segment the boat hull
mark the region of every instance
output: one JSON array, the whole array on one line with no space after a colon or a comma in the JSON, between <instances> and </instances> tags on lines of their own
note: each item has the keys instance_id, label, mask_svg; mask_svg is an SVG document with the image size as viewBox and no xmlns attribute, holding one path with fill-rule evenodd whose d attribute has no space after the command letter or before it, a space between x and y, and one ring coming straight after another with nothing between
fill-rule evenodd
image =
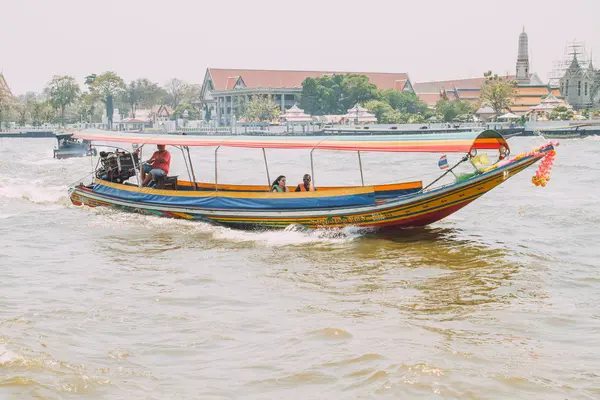
<instances>
[{"instance_id":1,"label":"boat hull","mask_svg":"<svg viewBox=\"0 0 600 400\"><path fill-rule=\"evenodd\" d=\"M514 175L538 161L541 155L525 157L464 181L432 190L404 196L381 203L341 207L275 210L269 209L227 209L211 208L194 205L192 200L182 204L167 204L154 201L142 201L119 195L119 192L99 193L96 187L77 186L70 189L70 197L73 204L93 207L107 206L133 212L166 217L200 221L231 227L245 229L282 229L292 225L298 225L309 228L342 228L350 226L369 228L377 230L389 230L412 227L421 227L438 221L456 212ZM149 189L127 188L132 193L149 193ZM107 184L118 188L118 184ZM182 195L172 195L178 198Z\"/></svg>"},{"instance_id":2,"label":"boat hull","mask_svg":"<svg viewBox=\"0 0 600 400\"><path fill-rule=\"evenodd\" d=\"M95 147L91 150L84 148L70 148L68 149L54 149L54 158L58 159L62 159L76 157L96 156L97 154Z\"/></svg>"}]
</instances>

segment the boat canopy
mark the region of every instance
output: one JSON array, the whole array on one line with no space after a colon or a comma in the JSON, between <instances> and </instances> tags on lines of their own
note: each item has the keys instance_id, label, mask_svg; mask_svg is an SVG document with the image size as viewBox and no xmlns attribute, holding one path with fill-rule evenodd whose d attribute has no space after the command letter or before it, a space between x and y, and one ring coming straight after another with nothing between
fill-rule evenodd
<instances>
[{"instance_id":1,"label":"boat canopy","mask_svg":"<svg viewBox=\"0 0 600 400\"><path fill-rule=\"evenodd\" d=\"M507 142L498 132L491 130L464 132L391 135L349 136L248 136L241 135L223 136L175 135L163 134L121 133L92 129L74 133L73 137L93 141L136 143L140 145L149 144L160 144L180 146L209 147L219 147L297 149L310 149L348 151L383 152L449 152L466 153L474 149L509 149Z\"/></svg>"},{"instance_id":2,"label":"boat canopy","mask_svg":"<svg viewBox=\"0 0 600 400\"><path fill-rule=\"evenodd\" d=\"M73 135L73 133L62 133L60 134L55 134L56 139L59 140L71 138Z\"/></svg>"}]
</instances>

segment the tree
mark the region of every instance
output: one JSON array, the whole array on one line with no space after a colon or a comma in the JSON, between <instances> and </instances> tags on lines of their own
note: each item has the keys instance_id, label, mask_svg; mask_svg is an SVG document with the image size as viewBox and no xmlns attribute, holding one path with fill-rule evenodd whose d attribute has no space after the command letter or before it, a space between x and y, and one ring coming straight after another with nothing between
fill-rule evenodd
<instances>
[{"instance_id":1,"label":"tree","mask_svg":"<svg viewBox=\"0 0 600 400\"><path fill-rule=\"evenodd\" d=\"M93 122L94 116L96 112L97 108L97 103L99 100L98 94L93 92L85 92L80 96L79 100L76 105L77 113L80 121L83 122L89 123Z\"/></svg>"},{"instance_id":2,"label":"tree","mask_svg":"<svg viewBox=\"0 0 600 400\"><path fill-rule=\"evenodd\" d=\"M381 123L390 124L399 124L406 123L407 121L407 115L402 113L401 112L397 110L391 109L391 110L383 114L381 119L380 121Z\"/></svg>"},{"instance_id":3,"label":"tree","mask_svg":"<svg viewBox=\"0 0 600 400\"><path fill-rule=\"evenodd\" d=\"M254 96L252 100L248 104L244 116L248 121L255 122L270 121L278 117L280 113L280 107L272 101L265 97L261 96Z\"/></svg>"},{"instance_id":4,"label":"tree","mask_svg":"<svg viewBox=\"0 0 600 400\"><path fill-rule=\"evenodd\" d=\"M487 78L482 86L480 94L480 99L482 103L486 103L495 111L496 115L501 115L504 110L508 110L512 104L513 99L516 95L516 82L513 80L507 80L489 71L483 74L485 78Z\"/></svg>"},{"instance_id":5,"label":"tree","mask_svg":"<svg viewBox=\"0 0 600 400\"><path fill-rule=\"evenodd\" d=\"M40 126L44 121L43 115L44 117L45 108L52 108L48 100L43 97L43 95L38 95L32 94L30 101L30 115L31 121L33 126Z\"/></svg>"},{"instance_id":6,"label":"tree","mask_svg":"<svg viewBox=\"0 0 600 400\"><path fill-rule=\"evenodd\" d=\"M451 101L447 100L441 100L436 103L435 107L437 115L440 115L445 122L449 122L455 120L459 115L472 114L473 110L471 105L467 102L462 101L458 100Z\"/></svg>"},{"instance_id":7,"label":"tree","mask_svg":"<svg viewBox=\"0 0 600 400\"><path fill-rule=\"evenodd\" d=\"M362 75L352 74L342 75L328 75L317 78L307 78L302 85L302 92L300 98L300 107L304 109L307 113L315 115L336 114L345 114L347 110L357 103L361 103L379 98L379 94L375 85L369 82L368 77Z\"/></svg>"},{"instance_id":8,"label":"tree","mask_svg":"<svg viewBox=\"0 0 600 400\"><path fill-rule=\"evenodd\" d=\"M125 85L123 79L115 73L111 71L108 71L96 77L93 73L90 77L90 84L92 91L98 94L101 101L105 103L108 122L109 129L112 129L114 106L114 98L120 94L124 89ZM86 77L86 83L89 81ZM95 77L92 81L91 77Z\"/></svg>"},{"instance_id":9,"label":"tree","mask_svg":"<svg viewBox=\"0 0 600 400\"><path fill-rule=\"evenodd\" d=\"M390 90L380 91L381 98L393 108L403 113L414 114L426 114L428 110L427 104L420 100L416 94L414 93L401 92L397 90Z\"/></svg>"},{"instance_id":10,"label":"tree","mask_svg":"<svg viewBox=\"0 0 600 400\"><path fill-rule=\"evenodd\" d=\"M0 130L2 127L3 120L9 112L12 104L13 103L13 99L10 93L10 92L3 90L0 87Z\"/></svg>"},{"instance_id":11,"label":"tree","mask_svg":"<svg viewBox=\"0 0 600 400\"><path fill-rule=\"evenodd\" d=\"M30 113L32 105L32 97L35 98L35 94L30 92L25 95L20 95L17 97L12 105L12 107L15 111L17 115L17 122L20 126L24 127L26 125L28 117Z\"/></svg>"},{"instance_id":12,"label":"tree","mask_svg":"<svg viewBox=\"0 0 600 400\"><path fill-rule=\"evenodd\" d=\"M122 101L129 105L133 117L135 118L135 113L139 106L151 108L159 102L163 98L167 96L167 93L155 83L145 78L141 78L130 82L125 88L122 95Z\"/></svg>"},{"instance_id":13,"label":"tree","mask_svg":"<svg viewBox=\"0 0 600 400\"><path fill-rule=\"evenodd\" d=\"M188 84L181 80L176 78L173 78L166 83L165 88L167 92L170 97L170 105L175 109L177 108L188 88Z\"/></svg>"},{"instance_id":14,"label":"tree","mask_svg":"<svg viewBox=\"0 0 600 400\"><path fill-rule=\"evenodd\" d=\"M46 87L45 92L52 104L55 110L60 110L60 121L62 126L64 126L64 120L65 110L67 106L75 102L80 92L79 86L73 77L69 76L61 76L55 75L51 81Z\"/></svg>"},{"instance_id":15,"label":"tree","mask_svg":"<svg viewBox=\"0 0 600 400\"><path fill-rule=\"evenodd\" d=\"M382 119L383 115L394 110L389 104L383 101L379 100L369 100L363 104L363 107L375 115L379 123L384 123Z\"/></svg>"},{"instance_id":16,"label":"tree","mask_svg":"<svg viewBox=\"0 0 600 400\"><path fill-rule=\"evenodd\" d=\"M173 110L172 116L173 120L179 117L183 117L184 114L187 110L187 118L191 120L194 120L199 118L199 111L191 105L187 103L181 103L177 108Z\"/></svg>"},{"instance_id":17,"label":"tree","mask_svg":"<svg viewBox=\"0 0 600 400\"><path fill-rule=\"evenodd\" d=\"M550 120L570 120L573 118L574 114L573 110L568 108L565 106L558 106L553 108L549 116Z\"/></svg>"},{"instance_id":18,"label":"tree","mask_svg":"<svg viewBox=\"0 0 600 400\"><path fill-rule=\"evenodd\" d=\"M140 100L142 95L140 87L136 84L135 80L126 85L122 93L123 101L130 106L130 109L133 117L135 118L135 113L136 107Z\"/></svg>"},{"instance_id":19,"label":"tree","mask_svg":"<svg viewBox=\"0 0 600 400\"><path fill-rule=\"evenodd\" d=\"M350 74L343 77L340 85L342 90L341 97L341 104L344 110L345 111L358 103L363 103L369 100L375 99L379 96L377 86L370 82L368 77L364 75Z\"/></svg>"}]
</instances>

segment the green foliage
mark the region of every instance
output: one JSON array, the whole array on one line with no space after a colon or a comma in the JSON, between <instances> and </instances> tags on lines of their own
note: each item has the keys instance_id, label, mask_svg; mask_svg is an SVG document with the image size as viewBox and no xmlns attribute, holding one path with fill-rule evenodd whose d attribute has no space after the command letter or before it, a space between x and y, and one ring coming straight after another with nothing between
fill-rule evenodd
<instances>
[{"instance_id":1,"label":"green foliage","mask_svg":"<svg viewBox=\"0 0 600 400\"><path fill-rule=\"evenodd\" d=\"M93 122L93 119L97 108L96 104L98 101L98 94L84 92L76 105L77 112L80 121L89 123Z\"/></svg>"},{"instance_id":2,"label":"green foliage","mask_svg":"<svg viewBox=\"0 0 600 400\"><path fill-rule=\"evenodd\" d=\"M313 115L345 114L347 110L356 104L379 98L377 87L371 83L365 75L348 74L346 75L329 75L317 78L307 78L303 83L303 88L300 98L300 108L304 109L306 113Z\"/></svg>"},{"instance_id":3,"label":"green foliage","mask_svg":"<svg viewBox=\"0 0 600 400\"><path fill-rule=\"evenodd\" d=\"M367 109L367 110L375 115L379 123L383 123L382 116L393 111L394 109L387 102L379 100L369 100L363 104L363 107Z\"/></svg>"},{"instance_id":4,"label":"green foliage","mask_svg":"<svg viewBox=\"0 0 600 400\"><path fill-rule=\"evenodd\" d=\"M109 129L113 128L112 127L114 107L113 104L115 97L121 94L125 87L124 80L115 73L111 71L108 71L92 79L90 78L92 92L98 95L101 101L105 103L108 120ZM92 74L90 77L92 77L96 75ZM86 77L86 83L88 80Z\"/></svg>"},{"instance_id":5,"label":"green foliage","mask_svg":"<svg viewBox=\"0 0 600 400\"><path fill-rule=\"evenodd\" d=\"M184 116L185 111L187 111L187 119L192 120L200 119L199 118L199 114L198 110L191 105L187 103L181 103L177 108L173 110L172 117L172 119L181 118L185 117Z\"/></svg>"},{"instance_id":6,"label":"green foliage","mask_svg":"<svg viewBox=\"0 0 600 400\"><path fill-rule=\"evenodd\" d=\"M381 98L394 109L406 114L427 114L428 110L427 104L420 100L415 93L399 92L401 91L391 90L380 91Z\"/></svg>"},{"instance_id":7,"label":"green foliage","mask_svg":"<svg viewBox=\"0 0 600 400\"><path fill-rule=\"evenodd\" d=\"M569 120L573 119L573 114L574 116L573 110L570 109L565 106L556 106L558 107L554 107L549 116L550 120Z\"/></svg>"},{"instance_id":8,"label":"green foliage","mask_svg":"<svg viewBox=\"0 0 600 400\"><path fill-rule=\"evenodd\" d=\"M265 97L261 96L254 96L250 102L247 105L244 115L247 121L252 122L261 122L270 121L278 117L280 113L280 107L272 101Z\"/></svg>"},{"instance_id":9,"label":"green foliage","mask_svg":"<svg viewBox=\"0 0 600 400\"><path fill-rule=\"evenodd\" d=\"M501 115L504 110L508 110L512 104L513 99L516 95L516 81L510 81L495 74L489 71L483 74L486 79L481 89L480 98L482 104L487 104L495 111L496 115Z\"/></svg>"},{"instance_id":10,"label":"green foliage","mask_svg":"<svg viewBox=\"0 0 600 400\"><path fill-rule=\"evenodd\" d=\"M165 88L167 95L165 102L172 106L174 110L178 107L181 102L192 102L199 94L199 90L197 85L190 85L185 82L181 80L176 78L172 78L166 83Z\"/></svg>"},{"instance_id":11,"label":"green foliage","mask_svg":"<svg viewBox=\"0 0 600 400\"><path fill-rule=\"evenodd\" d=\"M35 98L35 94L30 92L25 95L20 95L16 97L14 102L12 105L13 110L16 112L17 119L17 123L21 126L25 126L31 111L32 107L32 102Z\"/></svg>"},{"instance_id":12,"label":"green foliage","mask_svg":"<svg viewBox=\"0 0 600 400\"><path fill-rule=\"evenodd\" d=\"M471 115L473 111L471 104L467 102L462 101L458 100L451 101L447 100L441 100L436 103L435 109L437 114L441 117L444 122L450 122L456 120L458 116L467 115Z\"/></svg>"},{"instance_id":13,"label":"green foliage","mask_svg":"<svg viewBox=\"0 0 600 400\"><path fill-rule=\"evenodd\" d=\"M316 78L307 78L303 83L303 88L300 98L300 108L304 109L306 113L313 115L346 114L348 109L359 103L375 115L380 123L416 123L424 121L430 114L427 105L418 98L416 94L390 90L380 91L364 75L348 74L346 75L335 75Z\"/></svg>"},{"instance_id":14,"label":"green foliage","mask_svg":"<svg viewBox=\"0 0 600 400\"><path fill-rule=\"evenodd\" d=\"M79 86L73 77L69 76L61 76L55 75L49 84L45 87L45 92L52 104L55 110L60 110L60 120L62 125L64 126L64 119L66 107L75 102L79 96L80 90Z\"/></svg>"}]
</instances>

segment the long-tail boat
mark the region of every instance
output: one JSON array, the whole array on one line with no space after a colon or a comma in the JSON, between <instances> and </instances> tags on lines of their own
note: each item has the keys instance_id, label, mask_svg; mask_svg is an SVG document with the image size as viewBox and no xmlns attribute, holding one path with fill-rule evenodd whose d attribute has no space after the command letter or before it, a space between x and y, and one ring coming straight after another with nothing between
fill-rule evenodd
<instances>
[{"instance_id":1,"label":"long-tail boat","mask_svg":"<svg viewBox=\"0 0 600 400\"><path fill-rule=\"evenodd\" d=\"M254 136L208 137L176 135L123 134L94 130L76 133L73 137L93 141L127 143L141 145L162 144L181 150L189 177L189 181L165 179L171 184L152 188L142 187L140 177L142 169L138 155L126 157L130 152L119 150L113 155L117 160L113 162L114 174L106 174L106 168L99 167L91 184L78 184L69 189L71 201L76 205L115 207L124 210L167 217L201 221L237 228L284 228L294 224L309 228L338 228L353 226L387 230L428 225L456 212L511 177L549 155L554 158L556 142L550 142L529 152L511 158L507 141L496 131L465 132L415 135L347 137L336 136L320 137L258 137ZM422 180L378 185L363 185L341 187L318 187L318 191L296 192L271 192L269 186L224 184L219 181L218 166L218 150L223 147L262 149L266 170L266 179L270 182L266 149L309 149L313 181L315 176L313 154L315 150L357 152L362 177L361 152L396 152L463 153L458 163L445 169L438 178L424 186ZM214 183L197 182L189 149L196 146L214 148ZM499 158L483 167L475 162L478 151L482 154L492 153ZM468 175L455 175L454 171L460 164L471 165L474 172ZM453 183L441 184L441 178L454 176ZM137 176L137 184L128 180ZM118 177L110 182L106 176Z\"/></svg>"}]
</instances>

